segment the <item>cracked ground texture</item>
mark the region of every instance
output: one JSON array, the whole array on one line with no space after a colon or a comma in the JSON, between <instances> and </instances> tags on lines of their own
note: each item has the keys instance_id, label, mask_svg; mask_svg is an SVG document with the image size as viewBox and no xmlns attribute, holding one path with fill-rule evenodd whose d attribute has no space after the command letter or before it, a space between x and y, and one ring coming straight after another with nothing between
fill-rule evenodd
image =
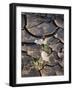
<instances>
[{"instance_id":1,"label":"cracked ground texture","mask_svg":"<svg viewBox=\"0 0 73 90\"><path fill-rule=\"evenodd\" d=\"M21 46L22 44L21 49L21 75L22 77L26 77L43 76L53 76L64 75L64 15L60 14L41 14L37 13L39 14L31 13L22 13L22 21L21 28L22 26L21 31ZM35 64L33 63L33 57L34 59L35 57L36 61L40 58L41 54L40 55L41 46L34 43L35 40L39 40L39 39L43 38L44 35L46 39L47 38L48 38L48 42L47 43L49 47L50 53L48 56L49 61L44 61L44 64L40 64L40 66L36 63L37 64L37 68L35 68Z\"/></svg>"}]
</instances>

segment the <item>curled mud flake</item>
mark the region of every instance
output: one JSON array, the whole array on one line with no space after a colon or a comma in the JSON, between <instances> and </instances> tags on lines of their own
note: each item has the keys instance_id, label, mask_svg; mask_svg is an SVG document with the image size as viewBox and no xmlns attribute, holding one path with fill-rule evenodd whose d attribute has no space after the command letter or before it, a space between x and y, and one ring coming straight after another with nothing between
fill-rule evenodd
<instances>
[{"instance_id":1,"label":"curled mud flake","mask_svg":"<svg viewBox=\"0 0 73 90\"><path fill-rule=\"evenodd\" d=\"M64 53L62 52L58 52L58 55L60 58L64 58Z\"/></svg>"},{"instance_id":2,"label":"curled mud flake","mask_svg":"<svg viewBox=\"0 0 73 90\"><path fill-rule=\"evenodd\" d=\"M44 66L44 69L41 70L41 75L44 76L52 76L56 75L55 71L51 68L53 67Z\"/></svg>"},{"instance_id":3,"label":"curled mud flake","mask_svg":"<svg viewBox=\"0 0 73 90\"><path fill-rule=\"evenodd\" d=\"M40 72L39 71L39 70L34 69L36 68L31 68L29 72L29 70L26 70L22 71L22 77L30 77L41 76Z\"/></svg>"},{"instance_id":4,"label":"curled mud flake","mask_svg":"<svg viewBox=\"0 0 73 90\"><path fill-rule=\"evenodd\" d=\"M64 75L64 71L62 70L60 71L56 71L56 75L60 75L58 76L63 75Z\"/></svg>"},{"instance_id":5,"label":"curled mud flake","mask_svg":"<svg viewBox=\"0 0 73 90\"><path fill-rule=\"evenodd\" d=\"M54 19L55 24L59 27L64 28L64 22L63 17L59 15L58 17L57 15L55 21Z\"/></svg>"},{"instance_id":6,"label":"curled mud flake","mask_svg":"<svg viewBox=\"0 0 73 90\"><path fill-rule=\"evenodd\" d=\"M30 72L31 68L32 67L24 66L23 69L22 74L28 74Z\"/></svg>"}]
</instances>

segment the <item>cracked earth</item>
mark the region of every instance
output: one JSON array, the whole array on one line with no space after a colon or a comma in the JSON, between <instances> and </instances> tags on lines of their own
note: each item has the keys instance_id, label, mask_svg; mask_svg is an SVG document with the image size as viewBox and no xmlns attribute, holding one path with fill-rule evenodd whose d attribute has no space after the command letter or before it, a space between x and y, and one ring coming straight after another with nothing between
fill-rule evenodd
<instances>
[{"instance_id":1,"label":"cracked earth","mask_svg":"<svg viewBox=\"0 0 73 90\"><path fill-rule=\"evenodd\" d=\"M31 13L33 14L29 13L22 13L22 23L21 28L22 26L21 33L21 65L22 63L21 68L21 75L22 77L26 77L43 76L53 76L64 75L64 15L58 14L37 14ZM41 56L40 49L41 51L41 45L39 45L33 42L36 40L42 39L43 37L48 38L47 44L49 48L48 47L48 52L49 50L50 54L48 54L48 61L45 61L39 60ZM33 62L33 59L37 60L36 61L36 63Z\"/></svg>"}]
</instances>

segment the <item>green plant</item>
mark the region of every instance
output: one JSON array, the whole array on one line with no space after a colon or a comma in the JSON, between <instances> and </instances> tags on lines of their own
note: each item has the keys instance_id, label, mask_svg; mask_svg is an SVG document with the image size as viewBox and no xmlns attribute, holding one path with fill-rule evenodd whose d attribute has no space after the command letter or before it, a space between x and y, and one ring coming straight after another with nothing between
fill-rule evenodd
<instances>
[{"instance_id":1,"label":"green plant","mask_svg":"<svg viewBox=\"0 0 73 90\"><path fill-rule=\"evenodd\" d=\"M39 58L34 59L36 58L33 59L33 63L34 67L38 70L41 70L44 64L44 62L41 58L37 59Z\"/></svg>"},{"instance_id":2,"label":"green plant","mask_svg":"<svg viewBox=\"0 0 73 90\"><path fill-rule=\"evenodd\" d=\"M44 44L42 45L41 46L43 51L45 51L48 55L52 52L51 49L50 49L48 44Z\"/></svg>"}]
</instances>

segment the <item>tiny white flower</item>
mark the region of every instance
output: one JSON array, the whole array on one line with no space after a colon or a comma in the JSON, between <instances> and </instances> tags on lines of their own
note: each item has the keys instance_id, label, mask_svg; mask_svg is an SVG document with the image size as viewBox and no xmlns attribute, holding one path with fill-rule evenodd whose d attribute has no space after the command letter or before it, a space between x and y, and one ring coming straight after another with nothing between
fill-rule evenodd
<instances>
[{"instance_id":1,"label":"tiny white flower","mask_svg":"<svg viewBox=\"0 0 73 90\"><path fill-rule=\"evenodd\" d=\"M58 36L56 33L55 35L56 39Z\"/></svg>"},{"instance_id":2,"label":"tiny white flower","mask_svg":"<svg viewBox=\"0 0 73 90\"><path fill-rule=\"evenodd\" d=\"M45 40L41 39L33 41L35 42L35 43L40 45L45 44L47 44L48 38L45 38Z\"/></svg>"},{"instance_id":3,"label":"tiny white flower","mask_svg":"<svg viewBox=\"0 0 73 90\"><path fill-rule=\"evenodd\" d=\"M43 39L38 39L40 40L36 40L34 41L35 43L40 45L43 44Z\"/></svg>"}]
</instances>

